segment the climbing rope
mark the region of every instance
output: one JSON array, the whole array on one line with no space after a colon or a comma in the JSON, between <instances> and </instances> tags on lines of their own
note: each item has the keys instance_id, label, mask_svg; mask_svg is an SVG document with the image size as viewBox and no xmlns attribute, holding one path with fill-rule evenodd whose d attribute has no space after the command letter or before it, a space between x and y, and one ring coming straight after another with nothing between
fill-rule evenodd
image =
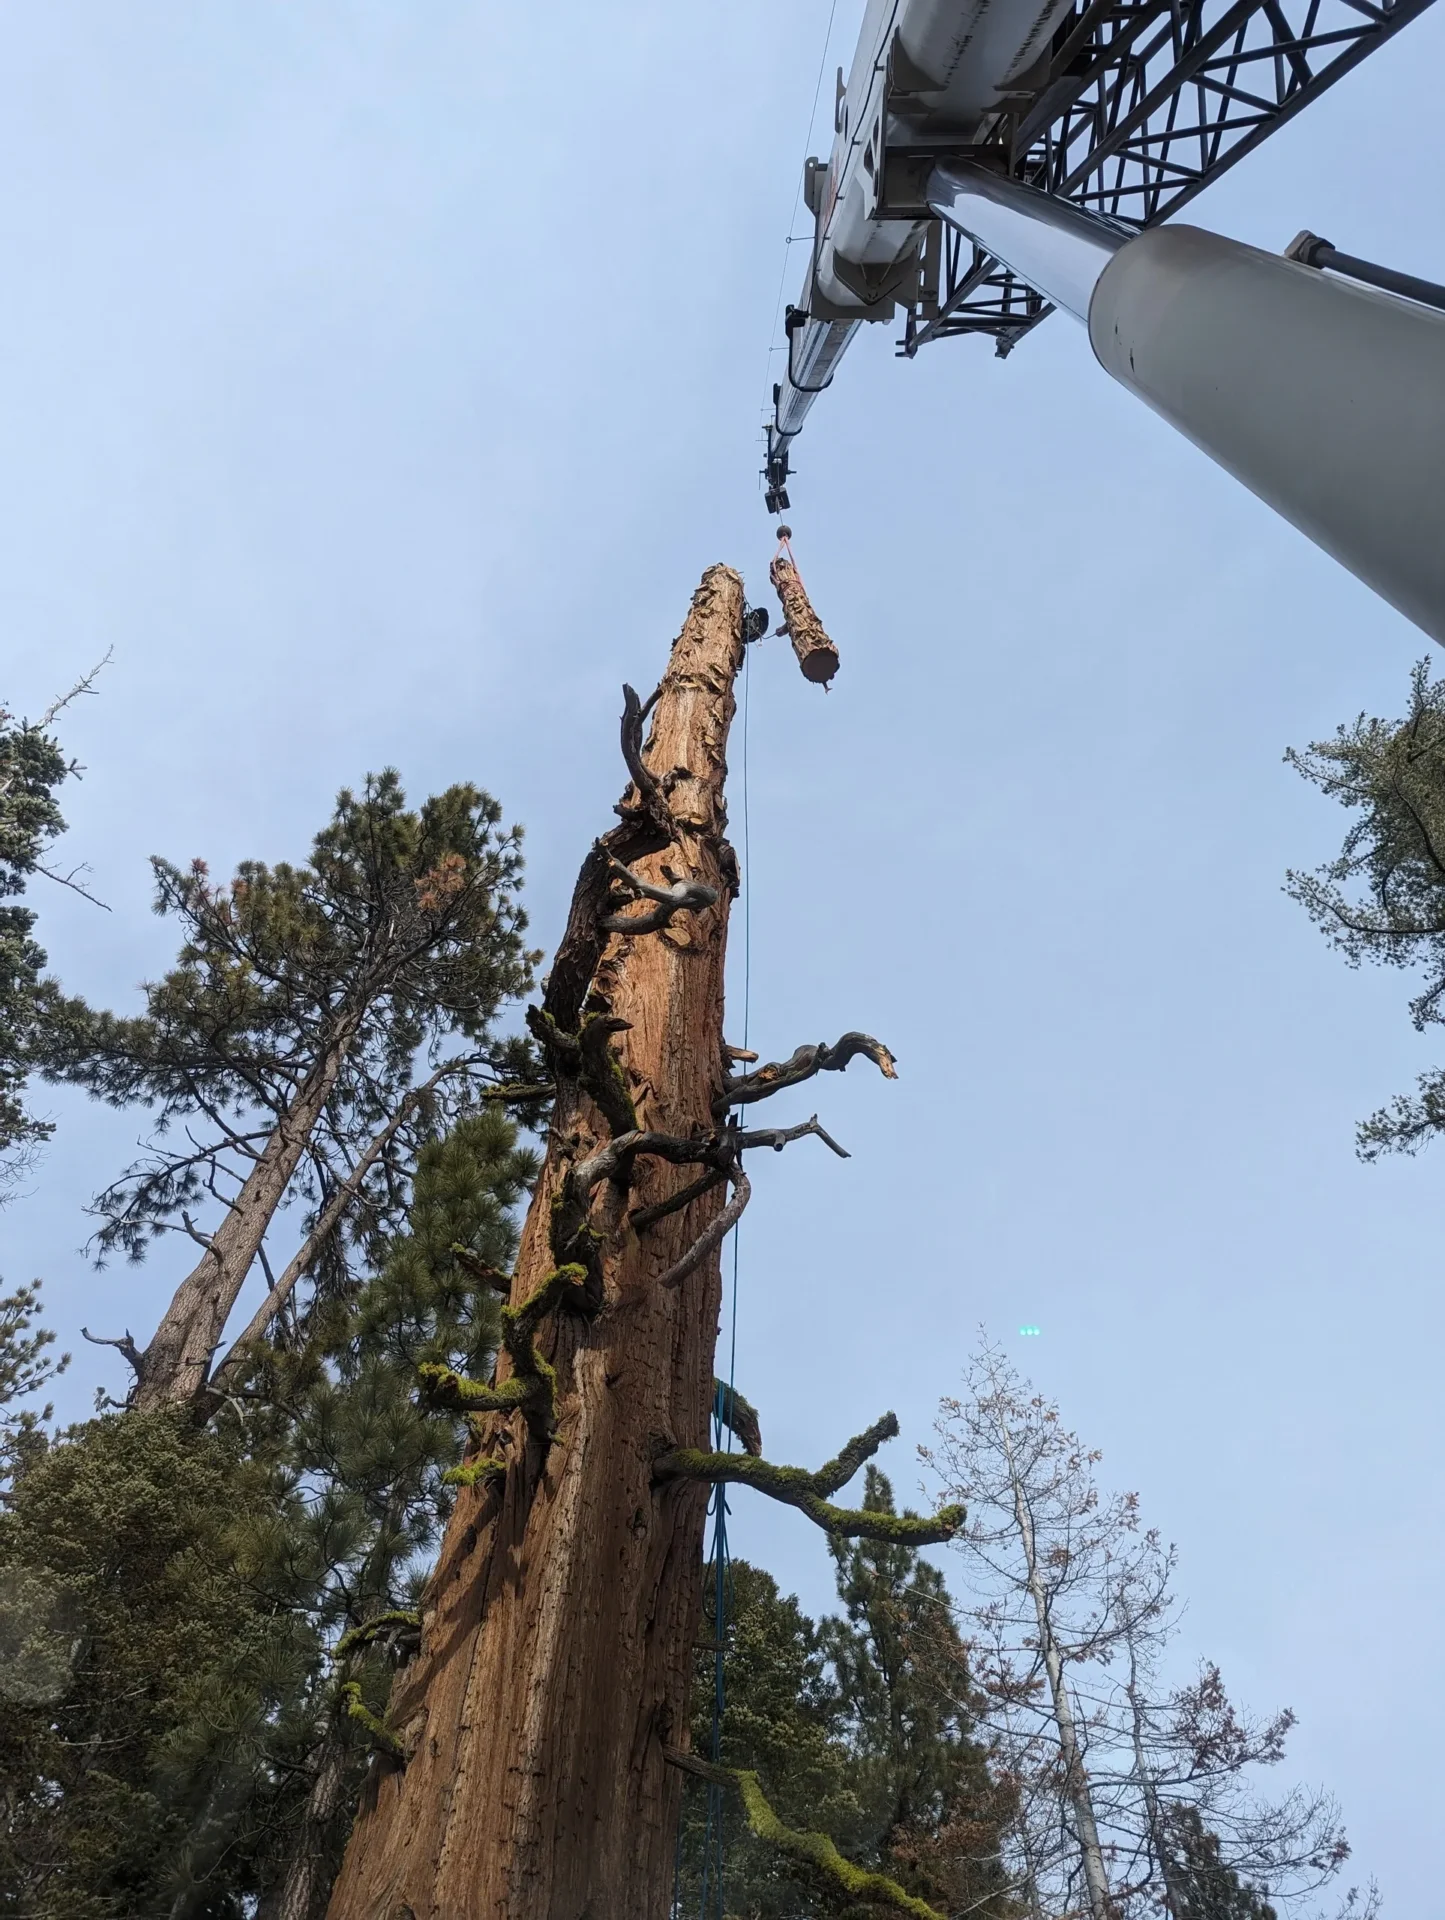
<instances>
[{"instance_id":1,"label":"climbing rope","mask_svg":"<svg viewBox=\"0 0 1445 1920\"><path fill-rule=\"evenodd\" d=\"M711 1522L711 1560L714 1576L714 1680L709 1753L714 1764L721 1764L723 1724L726 1706L725 1639L732 1596L731 1561L727 1532L728 1502L725 1482L714 1482L709 1507ZM744 648L743 673L741 780L743 860L743 993L742 1046L745 1051L749 1042L751 967L751 893L749 779L750 695L751 650ZM723 1864L725 1847L724 1816L725 1788L709 1782L699 1906L700 1920L724 1920ZM732 1426L724 1416L735 1404L740 1226L732 1234L732 1269L729 1366L726 1387L719 1383L712 1412L714 1450L731 1452L734 1439Z\"/></svg>"}]
</instances>

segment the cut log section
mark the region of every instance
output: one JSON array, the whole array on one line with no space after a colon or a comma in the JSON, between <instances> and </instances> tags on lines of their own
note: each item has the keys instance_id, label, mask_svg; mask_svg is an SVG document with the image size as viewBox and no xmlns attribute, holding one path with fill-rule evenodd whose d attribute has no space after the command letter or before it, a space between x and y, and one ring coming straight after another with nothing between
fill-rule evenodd
<instances>
[{"instance_id":1,"label":"cut log section","mask_svg":"<svg viewBox=\"0 0 1445 1920\"><path fill-rule=\"evenodd\" d=\"M770 576L784 612L781 631L788 634L804 678L826 688L839 669L839 655L811 604L788 546L786 532L780 530L781 546L770 567Z\"/></svg>"}]
</instances>

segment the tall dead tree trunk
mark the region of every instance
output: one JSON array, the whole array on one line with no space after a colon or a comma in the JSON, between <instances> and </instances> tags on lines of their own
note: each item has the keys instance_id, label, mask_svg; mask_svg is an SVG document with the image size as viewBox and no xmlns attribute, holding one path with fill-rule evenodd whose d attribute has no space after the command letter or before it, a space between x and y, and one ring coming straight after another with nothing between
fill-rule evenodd
<instances>
[{"instance_id":1,"label":"tall dead tree trunk","mask_svg":"<svg viewBox=\"0 0 1445 1920\"><path fill-rule=\"evenodd\" d=\"M615 826L587 857L535 1029L549 1053L558 1088L549 1145L523 1234L497 1383L489 1387L439 1375L429 1382L435 1399L471 1412L473 1482L461 1490L423 1606L421 1651L395 1685L387 1722L401 1758L378 1757L328 1912L341 1920L660 1920L668 1905L681 1781L663 1751L682 1737L700 1600L705 1487L689 1477L655 1480L659 1453L705 1445L721 1290L717 1246L727 1180L746 1192L715 1108L727 1096L722 1029L724 942L737 869L725 833L725 751L742 648L742 583L728 568L705 574L656 696L647 746L639 748L643 712L629 693L623 743L633 777Z\"/></svg>"}]
</instances>

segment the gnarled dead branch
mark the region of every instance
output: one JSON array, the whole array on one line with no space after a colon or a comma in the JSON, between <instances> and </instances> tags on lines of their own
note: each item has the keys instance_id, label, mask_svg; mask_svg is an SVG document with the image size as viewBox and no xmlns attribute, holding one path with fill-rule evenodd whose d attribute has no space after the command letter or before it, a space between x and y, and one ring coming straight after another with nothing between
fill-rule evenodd
<instances>
[{"instance_id":1,"label":"gnarled dead branch","mask_svg":"<svg viewBox=\"0 0 1445 1920\"><path fill-rule=\"evenodd\" d=\"M849 1031L831 1046L821 1043L800 1046L786 1062L766 1064L753 1072L729 1078L713 1106L719 1117L731 1107L748 1104L802 1082L823 1071L841 1071L860 1053L873 1061L887 1079L897 1079L896 1064L891 1052L878 1040L862 1032Z\"/></svg>"}]
</instances>

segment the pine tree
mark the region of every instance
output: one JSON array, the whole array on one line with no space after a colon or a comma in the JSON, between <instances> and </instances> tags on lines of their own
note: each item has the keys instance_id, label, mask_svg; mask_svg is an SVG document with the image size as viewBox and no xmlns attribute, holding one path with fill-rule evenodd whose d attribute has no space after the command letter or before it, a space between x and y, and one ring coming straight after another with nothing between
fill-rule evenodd
<instances>
[{"instance_id":1,"label":"pine tree","mask_svg":"<svg viewBox=\"0 0 1445 1920\"><path fill-rule=\"evenodd\" d=\"M1314 785L1355 814L1338 857L1313 873L1290 872L1286 887L1352 967L1365 962L1421 972L1420 989L1409 1004L1412 1020L1419 1031L1445 1022L1445 682L1433 679L1429 659L1413 670L1408 711L1402 721L1360 716L1331 739L1286 754L1286 760ZM1445 1067L1422 1075L1413 1096L1400 1095L1359 1127L1360 1155L1368 1161L1390 1151L1416 1152L1445 1127Z\"/></svg>"},{"instance_id":2,"label":"pine tree","mask_svg":"<svg viewBox=\"0 0 1445 1920\"><path fill-rule=\"evenodd\" d=\"M0 1525L0 1766L0 1915L105 1920L116 1913L166 1915L173 1907L172 1871L208 1793L237 1786L249 1793L247 1752L237 1750L224 1778L191 1776L167 1764L174 1735L199 1712L216 1676L249 1661L257 1686L252 1716L262 1722L285 1710L285 1690L265 1689L265 1676L293 1675L314 1653L307 1624L280 1613L233 1578L225 1538L232 1525L266 1496L264 1486L247 1478L224 1440L163 1412L94 1421L53 1447L21 1475ZM235 1861L225 1895L192 1912L240 1917L246 1864Z\"/></svg>"},{"instance_id":3,"label":"pine tree","mask_svg":"<svg viewBox=\"0 0 1445 1920\"><path fill-rule=\"evenodd\" d=\"M306 1920L324 1903L397 1666L415 1640L415 1592L456 1489L447 1479L463 1452L465 1421L417 1408L417 1366L424 1360L485 1370L499 1340L494 1274L515 1254L515 1208L536 1168L501 1112L473 1114L419 1154L406 1230L390 1237L378 1273L349 1296L319 1303L285 1347L247 1353L206 1429L185 1408L133 1413L76 1428L23 1474L0 1532L0 1683L14 1707L0 1739L0 1798L12 1812L0 1878L16 1892L1 1914L240 1916L248 1907L273 1920Z\"/></svg>"},{"instance_id":4,"label":"pine tree","mask_svg":"<svg viewBox=\"0 0 1445 1920\"><path fill-rule=\"evenodd\" d=\"M822 1637L841 1694L853 1759L849 1777L864 1811L862 1857L878 1861L912 1891L946 1909L994 1915L1012 1912L999 1845L1011 1813L1009 1797L990 1777L986 1751L972 1736L976 1701L944 1576L907 1542L830 1540L844 1617L823 1622ZM891 1483L880 1470L868 1467L863 1510L891 1514L896 1511Z\"/></svg>"},{"instance_id":5,"label":"pine tree","mask_svg":"<svg viewBox=\"0 0 1445 1920\"><path fill-rule=\"evenodd\" d=\"M8 1498L7 1490L20 1472L45 1452L44 1424L52 1417L52 1407L21 1407L17 1403L36 1394L69 1364L70 1355L51 1357L47 1351L54 1343L54 1333L38 1324L40 1285L35 1283L0 1297L0 1502Z\"/></svg>"},{"instance_id":6,"label":"pine tree","mask_svg":"<svg viewBox=\"0 0 1445 1920\"><path fill-rule=\"evenodd\" d=\"M44 852L65 826L55 794L74 769L44 724L31 725L0 708L0 1167L8 1165L10 1179L32 1149L50 1135L52 1125L28 1109L23 1098L26 1080L45 1054L46 1017L54 990L45 981L46 954L34 938L36 915L30 907L19 904L30 878L41 869Z\"/></svg>"},{"instance_id":7,"label":"pine tree","mask_svg":"<svg viewBox=\"0 0 1445 1920\"><path fill-rule=\"evenodd\" d=\"M1250 1886L1222 1859L1219 1838L1208 1831L1196 1807L1175 1804L1165 1813L1165 1843L1171 1852L1171 1886L1177 1890L1178 1907L1171 1920L1278 1920L1277 1912L1260 1890Z\"/></svg>"},{"instance_id":8,"label":"pine tree","mask_svg":"<svg viewBox=\"0 0 1445 1920\"><path fill-rule=\"evenodd\" d=\"M733 1560L727 1569L723 1636L726 1689L719 1758L725 1766L754 1770L763 1781L779 1817L792 1827L825 1830L849 1852L862 1837L866 1815L857 1795L842 1696L829 1669L820 1630L792 1596L782 1596L771 1574L745 1561ZM754 1836L735 1797L696 1791L685 1802L678 1890L681 1914L707 1914L721 1910L742 1920L787 1920L833 1909L776 1849ZM696 1657L692 1700L692 1748L711 1756L716 1628L714 1568L707 1568L702 1638ZM721 1820L721 1844L709 1823Z\"/></svg>"},{"instance_id":9,"label":"pine tree","mask_svg":"<svg viewBox=\"0 0 1445 1920\"><path fill-rule=\"evenodd\" d=\"M48 1072L117 1105L143 1103L156 1115L151 1152L99 1195L97 1249L140 1259L162 1234L200 1243L202 1250L143 1353L128 1336L115 1340L137 1373L132 1402L140 1408L193 1400L204 1391L228 1320L255 1261L263 1262L269 1291L245 1334L262 1335L308 1274L332 1289L345 1283L348 1242L368 1257L405 1216L407 1166L420 1140L438 1132L529 1062L528 1048L493 1031L499 1009L527 987L532 959L521 942L519 831L501 828L498 804L473 786L455 786L410 812L395 773L387 772L341 798L304 865L243 863L230 884L213 884L202 861L185 870L155 859L156 911L179 919L185 935L176 967L145 989L146 1012L127 1019L68 1002ZM277 1273L266 1238L289 1200L308 1209L309 1227L295 1256Z\"/></svg>"}]
</instances>

